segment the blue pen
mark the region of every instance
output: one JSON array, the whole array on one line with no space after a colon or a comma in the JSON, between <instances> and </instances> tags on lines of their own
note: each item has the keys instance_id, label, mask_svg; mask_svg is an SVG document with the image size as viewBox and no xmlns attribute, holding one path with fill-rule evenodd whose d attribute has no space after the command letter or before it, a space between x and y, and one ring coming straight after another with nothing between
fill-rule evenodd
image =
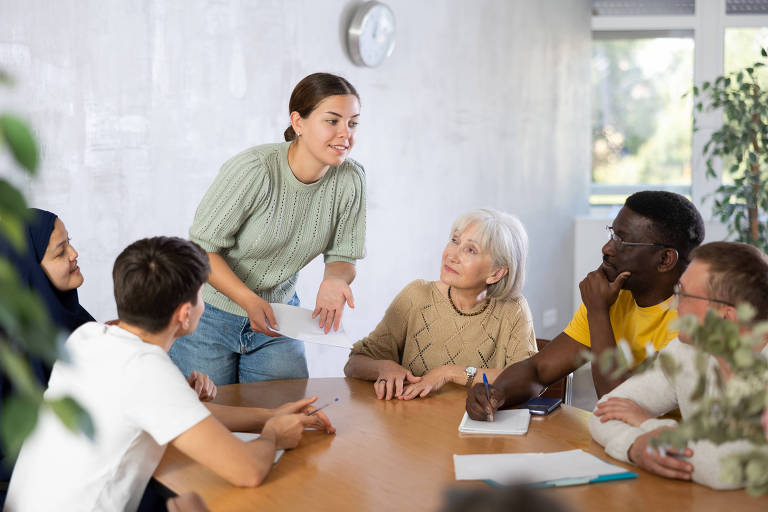
<instances>
[{"instance_id":1,"label":"blue pen","mask_svg":"<svg viewBox=\"0 0 768 512\"><path fill-rule=\"evenodd\" d=\"M632 472L620 472L606 475L597 475L578 478L566 478L536 483L533 487L545 488L548 487L561 487L597 483L637 478L637 474Z\"/></svg>"},{"instance_id":2,"label":"blue pen","mask_svg":"<svg viewBox=\"0 0 768 512\"><path fill-rule=\"evenodd\" d=\"M485 388L486 393L486 397L488 401L488 402L490 406L490 396L489 383L487 377L485 373L483 373L483 380ZM489 415L489 421L494 422L494 417L493 410L491 407L491 411Z\"/></svg>"},{"instance_id":3,"label":"blue pen","mask_svg":"<svg viewBox=\"0 0 768 512\"><path fill-rule=\"evenodd\" d=\"M313 415L323 409L333 404L333 403L337 403L340 399L337 397L335 398L334 398L332 402L329 402L312 411L308 413L305 414L309 416Z\"/></svg>"}]
</instances>

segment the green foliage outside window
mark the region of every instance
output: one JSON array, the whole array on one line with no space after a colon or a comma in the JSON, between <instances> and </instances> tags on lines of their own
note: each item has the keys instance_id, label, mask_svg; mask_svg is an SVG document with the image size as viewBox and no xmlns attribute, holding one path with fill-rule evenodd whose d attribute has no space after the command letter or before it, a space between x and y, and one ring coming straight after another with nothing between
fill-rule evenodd
<instances>
[{"instance_id":1,"label":"green foliage outside window","mask_svg":"<svg viewBox=\"0 0 768 512\"><path fill-rule=\"evenodd\" d=\"M692 106L690 101L679 101L680 95L690 89L693 79L693 42L691 38L674 38L660 37L637 39L597 39L593 41L592 70L592 180L594 184L633 185L642 184L665 185L689 185L691 181L690 155L691 147L690 127ZM592 197L592 203L612 202L608 197ZM623 203L624 197L617 197L616 202Z\"/></svg>"}]
</instances>

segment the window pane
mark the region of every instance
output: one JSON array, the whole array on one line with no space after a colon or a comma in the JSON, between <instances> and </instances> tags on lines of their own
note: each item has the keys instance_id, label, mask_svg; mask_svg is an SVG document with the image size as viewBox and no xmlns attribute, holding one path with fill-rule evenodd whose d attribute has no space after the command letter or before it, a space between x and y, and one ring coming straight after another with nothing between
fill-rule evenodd
<instances>
[{"instance_id":1,"label":"window pane","mask_svg":"<svg viewBox=\"0 0 768 512\"><path fill-rule=\"evenodd\" d=\"M590 199L591 204L619 204L631 191L616 196L617 186L600 193L599 187L610 185L631 185L688 190L691 182L691 167L692 103L690 97L681 98L692 87L693 65L693 40L689 38L650 38L640 39L593 40L592 71L592 171L593 193Z\"/></svg>"},{"instance_id":2,"label":"window pane","mask_svg":"<svg viewBox=\"0 0 768 512\"><path fill-rule=\"evenodd\" d=\"M724 69L726 73L745 68L758 61L763 60L760 52L762 48L768 48L768 27L758 27L756 28L728 28L725 30L724 63Z\"/></svg>"}]
</instances>

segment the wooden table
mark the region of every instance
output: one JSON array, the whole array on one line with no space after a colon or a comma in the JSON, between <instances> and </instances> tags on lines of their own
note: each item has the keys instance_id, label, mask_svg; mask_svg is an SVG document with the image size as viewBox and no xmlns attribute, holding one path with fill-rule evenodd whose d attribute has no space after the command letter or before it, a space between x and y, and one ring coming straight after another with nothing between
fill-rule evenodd
<instances>
[{"instance_id":1,"label":"wooden table","mask_svg":"<svg viewBox=\"0 0 768 512\"><path fill-rule=\"evenodd\" d=\"M454 481L452 454L516 452L549 452L580 448L615 464L591 438L588 431L588 412L565 405L547 417L532 419L528 434L521 436L468 436L459 434L457 428L464 411L465 389L451 384L432 397L408 401L376 401L371 383L352 379L333 378L263 382L219 387L216 403L269 407L306 396L319 395L319 404L339 396L340 402L328 408L327 413L338 430L332 437L322 432L308 431L297 449L286 452L263 484L255 489L237 489L170 446L153 477L173 492L180 493L193 490L201 495L212 511L261 510L334 511L439 510L448 486L482 486L486 484ZM634 468L640 477L631 480L544 490L571 506L573 510L596 511L610 510L733 511L768 510L768 497L754 499L742 491L713 491L697 484L663 479Z\"/></svg>"}]
</instances>

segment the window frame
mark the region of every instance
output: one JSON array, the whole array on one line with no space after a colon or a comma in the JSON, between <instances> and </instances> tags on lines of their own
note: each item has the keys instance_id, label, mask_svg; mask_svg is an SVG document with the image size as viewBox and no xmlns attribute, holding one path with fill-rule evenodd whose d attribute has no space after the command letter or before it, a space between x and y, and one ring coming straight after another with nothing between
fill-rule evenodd
<instances>
[{"instance_id":1,"label":"window frame","mask_svg":"<svg viewBox=\"0 0 768 512\"><path fill-rule=\"evenodd\" d=\"M694 45L693 80L695 84L713 80L723 74L725 29L732 28L768 27L768 15L726 15L726 0L696 0L694 15L612 16L591 16L592 40L619 37L634 38L641 37L645 34L658 34L692 33ZM722 115L719 111L699 112L694 110L693 114L698 128L692 135L691 148L691 186L676 186L597 184L590 181L590 195L601 193L631 193L651 187L655 189L669 190L690 196L707 220L711 218L713 194L723 177L719 163L715 167L717 179L706 179L706 166L702 151L705 144L722 123ZM592 209L602 210L613 206L591 205Z\"/></svg>"}]
</instances>

